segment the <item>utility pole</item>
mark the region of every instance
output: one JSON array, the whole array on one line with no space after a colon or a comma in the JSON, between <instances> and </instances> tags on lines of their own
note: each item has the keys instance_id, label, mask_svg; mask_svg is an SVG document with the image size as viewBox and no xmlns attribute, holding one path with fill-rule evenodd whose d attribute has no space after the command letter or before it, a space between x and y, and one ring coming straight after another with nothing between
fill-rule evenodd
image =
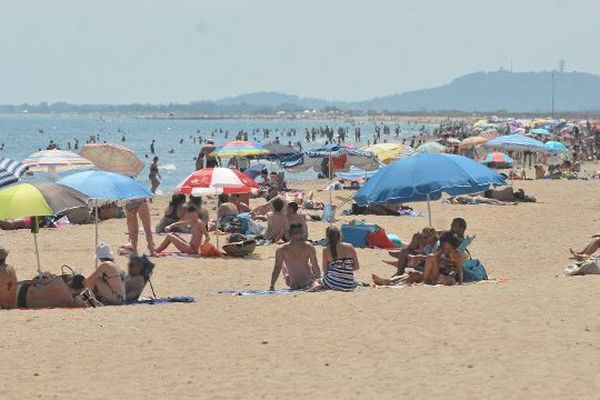
<instances>
[{"instance_id":1,"label":"utility pole","mask_svg":"<svg viewBox=\"0 0 600 400\"><path fill-rule=\"evenodd\" d=\"M555 110L555 72L553 69L552 74L552 97L551 114L552 118L554 118Z\"/></svg>"}]
</instances>

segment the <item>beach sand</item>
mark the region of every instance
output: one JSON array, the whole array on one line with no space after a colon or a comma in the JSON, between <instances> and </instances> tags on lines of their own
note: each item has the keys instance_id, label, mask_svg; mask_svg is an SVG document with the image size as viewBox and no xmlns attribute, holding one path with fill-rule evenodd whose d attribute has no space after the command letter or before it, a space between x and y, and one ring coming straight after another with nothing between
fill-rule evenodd
<instances>
[{"instance_id":1,"label":"beach sand","mask_svg":"<svg viewBox=\"0 0 600 400\"><path fill-rule=\"evenodd\" d=\"M352 293L330 292L248 297L217 294L222 289L268 288L276 246L260 246L252 259L158 259L153 281L158 295L193 295L197 303L156 306L130 306L80 310L0 311L2 331L1 399L57 398L114 399L257 398L421 398L502 399L595 398L600 392L600 276L569 278L558 276L568 261L568 247L581 247L590 235L600 231L600 181L527 181L514 184L539 198L538 203L504 207L433 204L434 225L440 229L448 227L452 218L460 216L468 220L468 234L478 236L470 248L473 256L484 263L493 282L453 287L414 287L395 289L361 288ZM81 268L87 276L92 270L93 225L43 230L39 237L43 267L57 273L62 263ZM36 269L30 232L0 232L0 243L11 251L9 260L22 279L31 277ZM380 261L389 258L384 250L358 249L361 265L358 278L369 283L371 274L391 275L393 269ZM405 240L428 223L426 218L368 216L369 221L376 222ZM125 220L111 220L100 224L101 239L116 247L126 241ZM323 238L326 223L309 223L311 239ZM161 197L151 208L156 223L167 200ZM324 182L307 182L290 185L299 188L323 188ZM415 209L426 212L425 203L414 203ZM118 263L124 267L127 261L120 256ZM321 192L317 196L324 200L328 194ZM342 222L352 218L340 215Z\"/></svg>"}]
</instances>

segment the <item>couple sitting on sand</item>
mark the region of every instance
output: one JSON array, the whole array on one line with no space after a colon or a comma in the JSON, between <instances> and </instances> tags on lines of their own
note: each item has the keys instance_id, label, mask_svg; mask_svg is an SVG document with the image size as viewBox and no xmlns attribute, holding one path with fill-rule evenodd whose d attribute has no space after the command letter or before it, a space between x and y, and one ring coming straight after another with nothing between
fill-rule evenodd
<instances>
[{"instance_id":1,"label":"couple sitting on sand","mask_svg":"<svg viewBox=\"0 0 600 400\"><path fill-rule=\"evenodd\" d=\"M97 250L97 256L102 262L98 269L87 278L79 274L72 273L56 275L47 272L35 277L31 280L18 281L15 269L7 264L8 252L0 247L0 308L4 309L25 308L36 309L40 308L77 307L92 307L104 305L118 305L128 301L133 301L138 299L150 277L154 265L144 257L132 256L129 262L129 275L125 276L116 265L110 249L107 245L101 244Z\"/></svg>"},{"instance_id":2,"label":"couple sitting on sand","mask_svg":"<svg viewBox=\"0 0 600 400\"><path fill-rule=\"evenodd\" d=\"M323 264L323 271L321 275L315 248L310 242L306 241L306 235L302 224L294 223L289 226L289 242L283 245L276 251L275 262L271 279L270 290L274 290L276 283L282 271L287 286L292 289L309 290L328 289L342 291L352 291L356 286L354 274L360 267L357 255L352 245L341 242L340 230L332 226L327 228L326 233L328 244L323 250L322 256Z\"/></svg>"},{"instance_id":3,"label":"couple sitting on sand","mask_svg":"<svg viewBox=\"0 0 600 400\"><path fill-rule=\"evenodd\" d=\"M416 283L452 285L457 283L462 284L464 280L463 264L466 258L461 246L467 226L465 220L461 218L455 218L452 222L450 230L446 232L438 232L431 228L426 228L421 232L414 235L409 245L398 251L393 251L389 254L397 258L396 262L389 263L397 267L396 273L388 279L372 274L373 283L377 286L387 286L404 285ZM413 268L408 273L404 270L409 267Z\"/></svg>"}]
</instances>

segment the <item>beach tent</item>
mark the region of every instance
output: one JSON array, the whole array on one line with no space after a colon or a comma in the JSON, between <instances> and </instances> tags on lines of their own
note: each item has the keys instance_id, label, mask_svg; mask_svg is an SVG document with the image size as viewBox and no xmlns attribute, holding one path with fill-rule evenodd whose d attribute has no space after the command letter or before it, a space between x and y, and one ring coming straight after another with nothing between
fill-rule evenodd
<instances>
[{"instance_id":1,"label":"beach tent","mask_svg":"<svg viewBox=\"0 0 600 400\"><path fill-rule=\"evenodd\" d=\"M505 185L505 180L500 174L473 160L463 156L435 153L433 154L422 154L402 159L382 168L371 178L367 182L354 198L358 205L381 204L389 204L422 201L427 201L428 205L429 225L432 226L430 200L440 200L442 193L456 195L480 192L488 189L492 185Z\"/></svg>"}]
</instances>

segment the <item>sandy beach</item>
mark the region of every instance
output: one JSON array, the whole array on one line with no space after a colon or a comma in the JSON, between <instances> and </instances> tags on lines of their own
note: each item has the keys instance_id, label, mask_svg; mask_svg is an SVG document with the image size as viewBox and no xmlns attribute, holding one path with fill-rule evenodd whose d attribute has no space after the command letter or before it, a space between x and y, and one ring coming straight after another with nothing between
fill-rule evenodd
<instances>
[{"instance_id":1,"label":"sandy beach","mask_svg":"<svg viewBox=\"0 0 600 400\"><path fill-rule=\"evenodd\" d=\"M538 203L504 207L433 204L435 227L446 228L454 216L467 219L469 234L478 236L471 246L472 255L484 263L493 282L461 286L384 289L361 288L352 293L331 292L245 297L216 294L223 289L268 288L276 245L259 247L251 259L158 259L153 281L158 295L193 295L195 304L122 306L80 310L0 311L3 332L1 374L3 378L2 398L180 399L185 398L440 398L593 398L600 391L600 311L597 305L600 282L597 277L566 278L558 276L568 261L569 246L579 247L598 229L600 218L599 181L528 181L515 184L538 198ZM92 270L93 225L43 230L39 238L44 269L58 273L63 263L82 269L87 276ZM36 269L29 231L0 232L0 242L10 250L9 262L16 268L20 279L31 277ZM368 220L405 239L428 223L426 218L368 216ZM393 269L380 261L389 258L384 250L358 249L362 266L357 278L369 283L371 273L390 275ZM100 224L100 237L114 247L126 241L125 220L110 220ZM324 236L325 223L310 222L310 238L318 239ZM152 217L157 221L167 200L161 197L152 205ZM293 188L321 189L323 182L293 182ZM414 203L416 210L427 211L424 203ZM342 215L340 223L352 218ZM325 192L316 194L325 200ZM117 260L125 267L125 258Z\"/></svg>"}]
</instances>

